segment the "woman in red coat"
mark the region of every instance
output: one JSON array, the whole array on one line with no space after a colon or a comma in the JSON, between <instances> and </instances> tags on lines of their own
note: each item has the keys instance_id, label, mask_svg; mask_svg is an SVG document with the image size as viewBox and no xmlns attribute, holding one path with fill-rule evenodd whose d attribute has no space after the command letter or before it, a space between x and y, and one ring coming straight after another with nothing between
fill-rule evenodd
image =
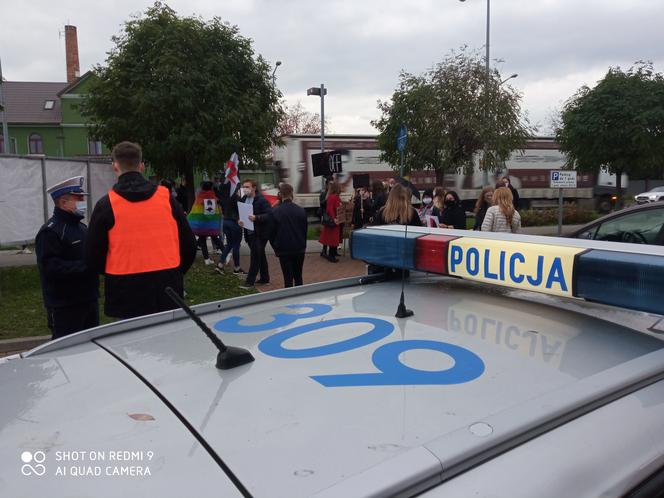
<instances>
[{"instance_id":1,"label":"woman in red coat","mask_svg":"<svg viewBox=\"0 0 664 498\"><path fill-rule=\"evenodd\" d=\"M338 262L337 255L337 248L340 243L340 226L337 222L337 209L341 204L341 200L339 195L340 191L338 183L334 182L328 183L325 211L330 219L334 220L335 226L327 226L323 223L319 241L324 246L320 256L325 257L331 262ZM326 256L326 246L330 246Z\"/></svg>"}]
</instances>

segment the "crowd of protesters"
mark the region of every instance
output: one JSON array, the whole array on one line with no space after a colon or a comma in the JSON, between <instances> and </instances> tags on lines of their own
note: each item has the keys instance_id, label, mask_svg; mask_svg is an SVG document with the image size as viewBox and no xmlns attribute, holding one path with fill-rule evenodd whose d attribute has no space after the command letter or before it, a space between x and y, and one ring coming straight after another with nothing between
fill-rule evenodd
<instances>
[{"instance_id":1,"label":"crowd of protesters","mask_svg":"<svg viewBox=\"0 0 664 498\"><path fill-rule=\"evenodd\" d=\"M253 179L218 178L202 181L194 199L189 199L184 178L177 187L174 181L163 180L157 185L145 179L141 147L137 144L122 142L113 149L111 164L119 182L95 206L88 229L81 221L85 213L83 177L76 177L54 184L48 191L55 203L54 215L37 235L37 257L49 325L55 338L97 325L98 275L105 275L105 313L112 317L129 318L171 309L176 305L164 292L169 287L182 297L184 293L183 278L200 250L204 263L223 273L229 270L245 279L240 287L247 288L271 282L266 251L269 242L279 260L285 287L302 285L308 230L307 212L297 204L292 185L280 183L276 199L268 200ZM422 194L407 180L392 178L358 186L349 202L342 201L340 184L330 177L319 199L321 256L333 264L338 262L338 248L344 239L345 228L352 230L374 225L396 224L462 230L467 228L466 212L457 193L440 187L424 190ZM514 233L520 231L519 195L507 176L494 186L483 187L476 203L474 230ZM250 250L247 273L241 268L240 247L243 237ZM218 261L213 261L208 246L208 237L211 243ZM253 214L240 217L240 212Z\"/></svg>"}]
</instances>

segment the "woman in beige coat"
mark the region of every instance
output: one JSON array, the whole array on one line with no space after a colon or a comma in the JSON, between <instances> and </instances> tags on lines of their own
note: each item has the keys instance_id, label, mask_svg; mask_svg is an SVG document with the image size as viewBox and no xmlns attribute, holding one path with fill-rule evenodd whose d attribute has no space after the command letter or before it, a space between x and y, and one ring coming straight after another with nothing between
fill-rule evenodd
<instances>
[{"instance_id":1,"label":"woman in beige coat","mask_svg":"<svg viewBox=\"0 0 664 498\"><path fill-rule=\"evenodd\" d=\"M493 206L489 207L482 223L481 231L493 232L518 233L521 227L521 219L519 213L514 209L512 192L504 186L496 189L493 195Z\"/></svg>"}]
</instances>

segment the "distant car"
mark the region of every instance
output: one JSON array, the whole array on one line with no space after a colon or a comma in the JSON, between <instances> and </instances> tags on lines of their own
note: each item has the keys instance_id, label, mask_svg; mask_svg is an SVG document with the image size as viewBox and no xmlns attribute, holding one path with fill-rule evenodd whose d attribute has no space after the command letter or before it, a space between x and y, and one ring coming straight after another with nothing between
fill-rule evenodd
<instances>
[{"instance_id":1,"label":"distant car","mask_svg":"<svg viewBox=\"0 0 664 498\"><path fill-rule=\"evenodd\" d=\"M645 244L664 245L664 201L635 206L611 213L585 225L567 236L572 238ZM661 196L664 200L664 190Z\"/></svg>"},{"instance_id":2,"label":"distant car","mask_svg":"<svg viewBox=\"0 0 664 498\"><path fill-rule=\"evenodd\" d=\"M652 189L650 191L639 194L634 197L636 202L639 204L641 204L660 201L664 200L664 186L660 186Z\"/></svg>"}]
</instances>

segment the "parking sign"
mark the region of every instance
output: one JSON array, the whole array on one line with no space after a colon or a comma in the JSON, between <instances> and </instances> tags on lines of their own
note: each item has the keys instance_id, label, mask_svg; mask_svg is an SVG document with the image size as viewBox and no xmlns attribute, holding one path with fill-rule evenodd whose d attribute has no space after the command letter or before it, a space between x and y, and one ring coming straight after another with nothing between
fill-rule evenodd
<instances>
[{"instance_id":1,"label":"parking sign","mask_svg":"<svg viewBox=\"0 0 664 498\"><path fill-rule=\"evenodd\" d=\"M577 188L577 171L561 170L550 171L550 188Z\"/></svg>"}]
</instances>

